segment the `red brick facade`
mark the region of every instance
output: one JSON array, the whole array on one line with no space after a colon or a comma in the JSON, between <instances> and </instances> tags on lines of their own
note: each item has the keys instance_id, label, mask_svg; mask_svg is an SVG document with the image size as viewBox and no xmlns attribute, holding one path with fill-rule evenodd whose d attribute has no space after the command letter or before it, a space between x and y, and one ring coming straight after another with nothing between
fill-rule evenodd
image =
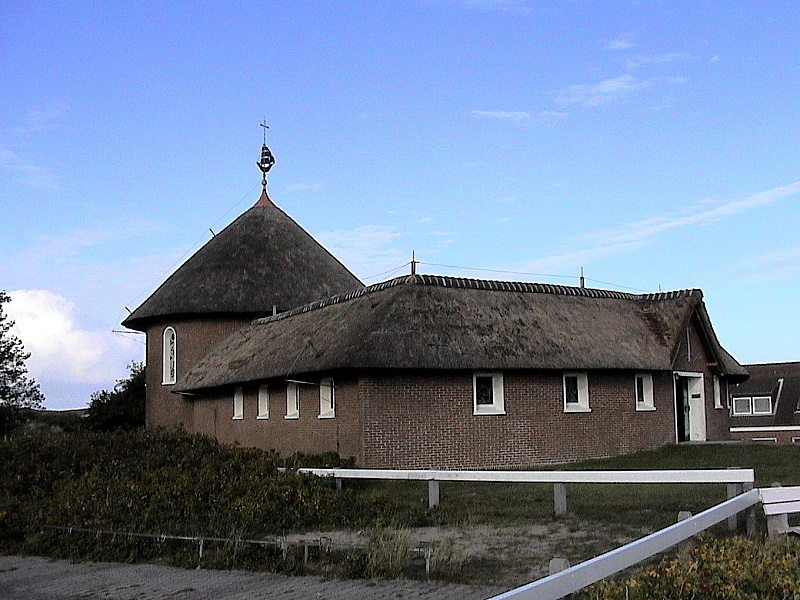
<instances>
[{"instance_id":1,"label":"red brick facade","mask_svg":"<svg viewBox=\"0 0 800 600\"><path fill-rule=\"evenodd\" d=\"M213 347L248 322L246 318L217 318L202 319L174 319L164 322L149 323L146 332L146 392L147 396L146 409L146 423L148 427L176 427L192 431L193 408L191 403L182 396L171 393L173 386L162 384L163 333L167 327L172 327L176 333L177 379L202 358Z\"/></svg>"},{"instance_id":2,"label":"red brick facade","mask_svg":"<svg viewBox=\"0 0 800 600\"><path fill-rule=\"evenodd\" d=\"M703 375L706 439L728 439L729 422L727 405L716 409L713 378L705 344L692 325L677 347L673 371L652 372L654 410L637 410L635 370L588 370L589 412L566 412L564 408L563 371L507 371L503 373L504 414L474 415L473 371L372 371L332 373L335 383L335 418L320 418L320 374L301 376L299 418L286 419L286 380L265 381L269 391L269 418L258 418L258 383L243 384L243 418L234 418L234 386L202 396L183 396L171 393L172 386L161 384L162 334L167 325L176 330L178 378L210 348L239 328L243 321L230 318L164 322L148 328L147 426L181 427L190 432L211 435L222 441L275 450L286 456L297 451L312 453L331 451L356 458L358 465L367 468L439 468L443 469L512 468L623 454L677 441L676 374Z\"/></svg>"}]
</instances>

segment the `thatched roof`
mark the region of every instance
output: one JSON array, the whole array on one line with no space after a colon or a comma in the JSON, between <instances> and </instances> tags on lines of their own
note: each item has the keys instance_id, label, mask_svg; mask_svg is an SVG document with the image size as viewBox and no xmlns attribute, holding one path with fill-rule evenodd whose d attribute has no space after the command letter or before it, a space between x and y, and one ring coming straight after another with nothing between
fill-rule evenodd
<instances>
[{"instance_id":1,"label":"thatched roof","mask_svg":"<svg viewBox=\"0 0 800 600\"><path fill-rule=\"evenodd\" d=\"M643 295L539 284L475 280L414 274L374 285L351 293L315 302L271 318L259 319L227 339L185 375L176 385L176 391L187 391L307 373L341 369L610 369L671 370L678 339L689 322L698 312L707 318L699 289ZM723 373L746 375L746 371L720 347L711 329L707 334Z\"/></svg>"},{"instance_id":2,"label":"thatched roof","mask_svg":"<svg viewBox=\"0 0 800 600\"><path fill-rule=\"evenodd\" d=\"M150 319L168 316L224 314L245 315L249 318L272 313L273 305L281 312L319 299L363 288L363 284L340 262L263 194L258 203L243 214L201 248L180 267L141 305L123 322L124 326L142 330Z\"/></svg>"}]
</instances>

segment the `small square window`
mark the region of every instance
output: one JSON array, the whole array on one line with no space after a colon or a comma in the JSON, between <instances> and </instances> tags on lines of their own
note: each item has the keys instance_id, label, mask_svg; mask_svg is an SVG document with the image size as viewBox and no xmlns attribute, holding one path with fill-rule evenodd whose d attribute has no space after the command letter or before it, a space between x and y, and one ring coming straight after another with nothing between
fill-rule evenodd
<instances>
[{"instance_id":1,"label":"small square window","mask_svg":"<svg viewBox=\"0 0 800 600\"><path fill-rule=\"evenodd\" d=\"M504 401L503 376L502 373L497 372L491 373L473 373L473 415L492 415L505 414Z\"/></svg>"},{"instance_id":2,"label":"small square window","mask_svg":"<svg viewBox=\"0 0 800 600\"><path fill-rule=\"evenodd\" d=\"M589 400L588 377L587 372L574 372L572 373L563 373L564 410L566 412L590 412Z\"/></svg>"},{"instance_id":3,"label":"small square window","mask_svg":"<svg viewBox=\"0 0 800 600\"><path fill-rule=\"evenodd\" d=\"M763 396L759 397L753 397L753 414L757 414L762 415L767 414L767 415L772 413L772 400L770 396Z\"/></svg>"},{"instance_id":4,"label":"small square window","mask_svg":"<svg viewBox=\"0 0 800 600\"><path fill-rule=\"evenodd\" d=\"M288 382L286 392L286 419L298 419L300 410L299 393L300 392L299 385L295 382Z\"/></svg>"},{"instance_id":5,"label":"small square window","mask_svg":"<svg viewBox=\"0 0 800 600\"><path fill-rule=\"evenodd\" d=\"M651 411L655 410L653 390L653 382L651 373L638 373L635 377L636 411Z\"/></svg>"},{"instance_id":6,"label":"small square window","mask_svg":"<svg viewBox=\"0 0 800 600\"><path fill-rule=\"evenodd\" d=\"M323 419L335 417L335 393L334 382L332 378L323 378L320 382L320 410L318 418Z\"/></svg>"},{"instance_id":7,"label":"small square window","mask_svg":"<svg viewBox=\"0 0 800 600\"><path fill-rule=\"evenodd\" d=\"M751 397L733 397L733 415L748 415L752 414Z\"/></svg>"},{"instance_id":8,"label":"small square window","mask_svg":"<svg viewBox=\"0 0 800 600\"><path fill-rule=\"evenodd\" d=\"M244 403L243 388L240 386L235 388L233 400L233 413L232 418L235 420L239 420L243 419Z\"/></svg>"},{"instance_id":9,"label":"small square window","mask_svg":"<svg viewBox=\"0 0 800 600\"><path fill-rule=\"evenodd\" d=\"M258 387L258 408L257 419L269 419L269 387L265 384Z\"/></svg>"}]
</instances>

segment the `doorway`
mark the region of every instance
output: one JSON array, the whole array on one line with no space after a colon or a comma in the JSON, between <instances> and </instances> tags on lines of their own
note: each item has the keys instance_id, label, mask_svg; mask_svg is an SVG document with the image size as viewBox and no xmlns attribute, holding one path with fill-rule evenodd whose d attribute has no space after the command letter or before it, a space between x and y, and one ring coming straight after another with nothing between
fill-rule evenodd
<instances>
[{"instance_id":1,"label":"doorway","mask_svg":"<svg viewBox=\"0 0 800 600\"><path fill-rule=\"evenodd\" d=\"M676 432L678 442L695 441L706 441L706 429L704 387L704 378L702 373L675 372L675 381Z\"/></svg>"}]
</instances>

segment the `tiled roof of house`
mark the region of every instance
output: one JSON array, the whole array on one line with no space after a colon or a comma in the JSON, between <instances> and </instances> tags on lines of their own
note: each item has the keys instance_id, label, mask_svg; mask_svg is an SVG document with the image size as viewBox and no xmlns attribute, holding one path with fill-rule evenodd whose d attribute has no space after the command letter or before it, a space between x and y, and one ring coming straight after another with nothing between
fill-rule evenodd
<instances>
[{"instance_id":1,"label":"tiled roof of house","mask_svg":"<svg viewBox=\"0 0 800 600\"><path fill-rule=\"evenodd\" d=\"M694 316L699 319L721 372L746 377L746 371L719 345L705 310L700 289L644 295L534 283L491 281L413 274L315 302L272 317L259 319L230 337L195 366L177 383L176 391L188 391L306 373L344 369L614 369L671 370L678 338Z\"/></svg>"},{"instance_id":2,"label":"tiled roof of house","mask_svg":"<svg viewBox=\"0 0 800 600\"><path fill-rule=\"evenodd\" d=\"M291 218L263 195L258 203L240 216L193 255L122 323L129 328L143 329L148 321L167 316L222 314L243 314L251 318L263 314L271 314L273 306L282 311L311 302L319 298L363 288L363 284L339 261Z\"/></svg>"},{"instance_id":3,"label":"tiled roof of house","mask_svg":"<svg viewBox=\"0 0 800 600\"><path fill-rule=\"evenodd\" d=\"M773 404L773 413L769 415L758 415L735 418L734 426L761 425L759 426L800 424L800 361L792 362L766 363L744 365L750 374L749 379L730 388L730 397L771 396Z\"/></svg>"}]
</instances>

